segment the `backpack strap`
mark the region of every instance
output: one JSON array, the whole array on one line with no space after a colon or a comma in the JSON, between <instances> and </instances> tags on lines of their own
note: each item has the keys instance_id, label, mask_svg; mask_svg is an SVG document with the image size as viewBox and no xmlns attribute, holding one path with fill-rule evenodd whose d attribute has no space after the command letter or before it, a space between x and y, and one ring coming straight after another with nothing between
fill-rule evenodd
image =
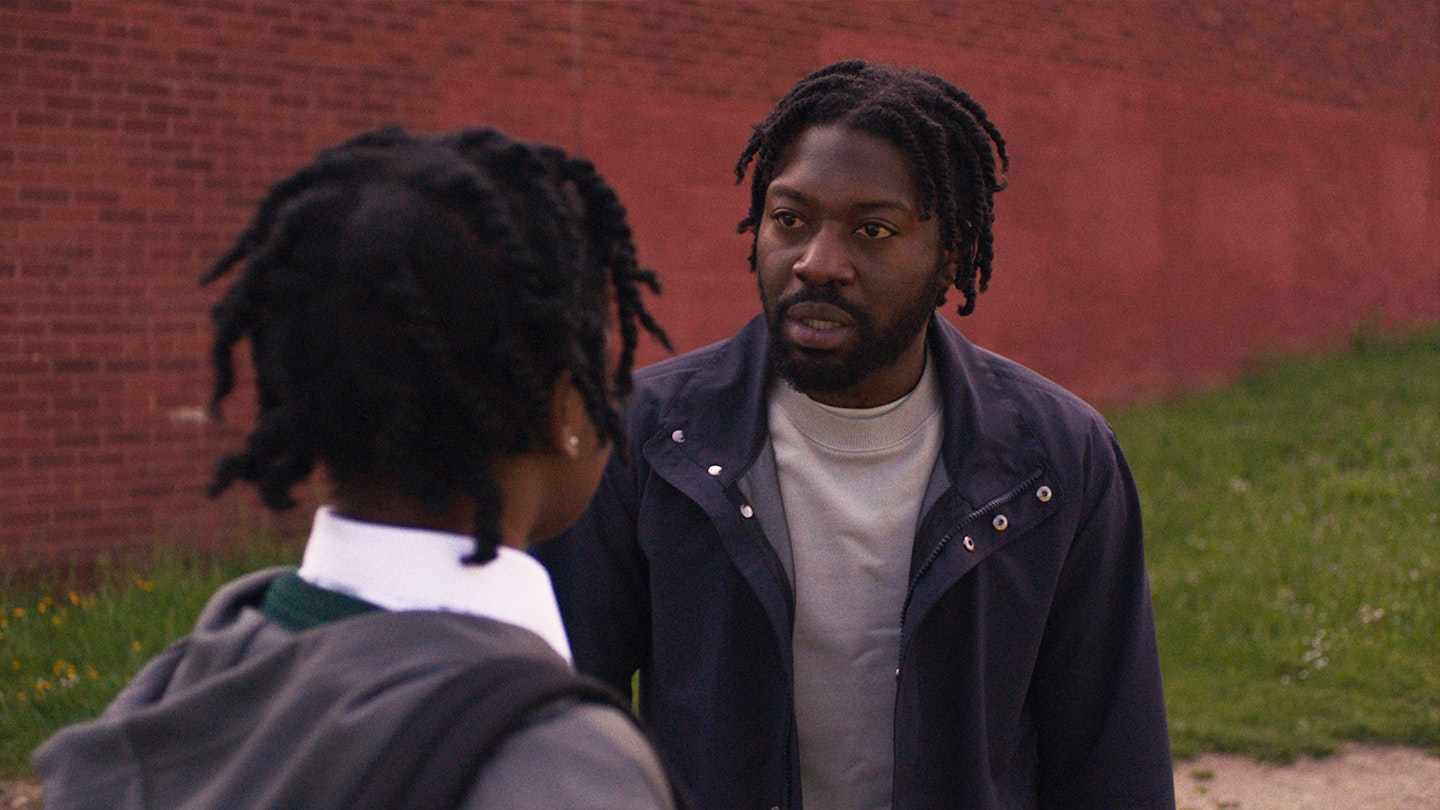
<instances>
[{"instance_id":1,"label":"backpack strap","mask_svg":"<svg viewBox=\"0 0 1440 810\"><path fill-rule=\"evenodd\" d=\"M482 766L507 736L520 728L538 710L560 699L571 699L613 706L632 718L628 705L607 685L555 663L522 656L478 661L445 680L391 739L368 773L360 780L348 806L361 810L446 808L458 806L473 785Z\"/></svg>"}]
</instances>

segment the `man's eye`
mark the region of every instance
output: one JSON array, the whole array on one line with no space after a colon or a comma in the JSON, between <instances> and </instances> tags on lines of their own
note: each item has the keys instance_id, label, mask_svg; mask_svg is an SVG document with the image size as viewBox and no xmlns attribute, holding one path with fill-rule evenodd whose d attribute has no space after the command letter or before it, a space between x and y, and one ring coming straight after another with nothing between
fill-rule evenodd
<instances>
[{"instance_id":1,"label":"man's eye","mask_svg":"<svg viewBox=\"0 0 1440 810\"><path fill-rule=\"evenodd\" d=\"M777 225L783 229L792 229L800 226L801 222L800 218L792 212L782 210L772 213L772 219Z\"/></svg>"},{"instance_id":2,"label":"man's eye","mask_svg":"<svg viewBox=\"0 0 1440 810\"><path fill-rule=\"evenodd\" d=\"M864 223L855 230L857 234L866 239L878 240L887 238L895 235L896 231L885 225L878 223Z\"/></svg>"}]
</instances>

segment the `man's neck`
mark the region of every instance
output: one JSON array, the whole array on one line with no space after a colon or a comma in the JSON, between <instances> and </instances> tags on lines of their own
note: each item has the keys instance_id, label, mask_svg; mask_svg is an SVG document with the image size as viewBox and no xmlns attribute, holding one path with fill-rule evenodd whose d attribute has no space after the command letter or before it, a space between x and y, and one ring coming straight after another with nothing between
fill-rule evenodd
<instances>
[{"instance_id":1,"label":"man's neck","mask_svg":"<svg viewBox=\"0 0 1440 810\"><path fill-rule=\"evenodd\" d=\"M855 385L840 391L827 391L807 390L802 392L811 399L821 404L839 408L854 409L873 408L896 402L910 393L919 382L924 371L928 354L928 329L924 329L906 351L890 365L872 372Z\"/></svg>"}]
</instances>

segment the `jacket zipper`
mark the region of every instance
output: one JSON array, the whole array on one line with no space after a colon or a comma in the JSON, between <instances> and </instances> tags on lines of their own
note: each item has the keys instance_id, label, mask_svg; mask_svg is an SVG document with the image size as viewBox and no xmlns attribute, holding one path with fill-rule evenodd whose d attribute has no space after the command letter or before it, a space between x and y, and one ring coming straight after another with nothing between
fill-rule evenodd
<instances>
[{"instance_id":1,"label":"jacket zipper","mask_svg":"<svg viewBox=\"0 0 1440 810\"><path fill-rule=\"evenodd\" d=\"M918 569L910 582L902 609L901 620L901 630L903 638L906 617L917 586L919 581L938 558L950 541L961 529L1008 502L1033 485L1043 476L1043 469L1037 469L1026 479L1008 491L974 510L957 523L953 529L943 536ZM897 658L896 677L898 678L906 647L903 642Z\"/></svg>"}]
</instances>

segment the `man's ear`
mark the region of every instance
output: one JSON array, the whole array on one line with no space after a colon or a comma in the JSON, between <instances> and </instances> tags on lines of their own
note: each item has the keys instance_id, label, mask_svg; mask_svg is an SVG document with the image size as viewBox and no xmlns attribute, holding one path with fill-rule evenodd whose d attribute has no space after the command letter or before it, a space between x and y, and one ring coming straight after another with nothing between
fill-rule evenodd
<instances>
[{"instance_id":1,"label":"man's ear","mask_svg":"<svg viewBox=\"0 0 1440 810\"><path fill-rule=\"evenodd\" d=\"M566 372L555 384L551 395L549 432L552 449L571 458L579 457L582 442L581 435L585 422L589 417L583 397L574 384L570 375Z\"/></svg>"}]
</instances>

